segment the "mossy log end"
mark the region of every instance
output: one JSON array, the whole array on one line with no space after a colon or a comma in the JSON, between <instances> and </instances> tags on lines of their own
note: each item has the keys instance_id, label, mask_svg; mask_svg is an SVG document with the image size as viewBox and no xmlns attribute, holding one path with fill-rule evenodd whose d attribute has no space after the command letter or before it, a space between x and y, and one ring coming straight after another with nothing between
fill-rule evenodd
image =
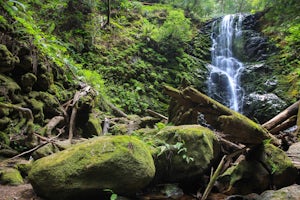
<instances>
[{"instance_id":1,"label":"mossy log end","mask_svg":"<svg viewBox=\"0 0 300 200\"><path fill-rule=\"evenodd\" d=\"M169 122L175 125L189 124L193 124L197 123L197 119L200 113L204 116L205 122L213 128L223 133L225 138L231 141L247 144L253 145L262 143L266 139L271 139L273 144L280 145L279 140L270 134L267 129L254 122L245 116L237 112L232 110L195 89L196 88L190 87L185 88L181 91L173 88L169 86L164 86L166 94L172 97L169 110Z\"/></svg>"}]
</instances>

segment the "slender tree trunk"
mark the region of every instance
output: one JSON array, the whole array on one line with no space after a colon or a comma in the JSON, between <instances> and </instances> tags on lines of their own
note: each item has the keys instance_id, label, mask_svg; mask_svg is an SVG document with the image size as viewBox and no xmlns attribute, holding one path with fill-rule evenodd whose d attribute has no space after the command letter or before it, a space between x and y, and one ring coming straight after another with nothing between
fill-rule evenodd
<instances>
[{"instance_id":1,"label":"slender tree trunk","mask_svg":"<svg viewBox=\"0 0 300 200\"><path fill-rule=\"evenodd\" d=\"M111 0L107 0L107 24L105 25L109 25L110 24L110 20L111 8Z\"/></svg>"},{"instance_id":2,"label":"slender tree trunk","mask_svg":"<svg viewBox=\"0 0 300 200\"><path fill-rule=\"evenodd\" d=\"M237 11L237 13L241 13L243 8L244 2L244 0L242 0L239 5L239 7Z\"/></svg>"}]
</instances>

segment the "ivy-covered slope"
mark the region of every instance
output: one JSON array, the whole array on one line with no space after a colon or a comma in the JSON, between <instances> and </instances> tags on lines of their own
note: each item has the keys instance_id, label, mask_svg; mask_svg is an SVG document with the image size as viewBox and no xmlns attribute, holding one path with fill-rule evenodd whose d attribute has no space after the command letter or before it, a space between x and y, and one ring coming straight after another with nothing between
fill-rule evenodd
<instances>
[{"instance_id":1,"label":"ivy-covered slope","mask_svg":"<svg viewBox=\"0 0 300 200\"><path fill-rule=\"evenodd\" d=\"M197 48L203 52L209 54L210 41L208 37L199 36L196 28L186 16L183 10L166 4L157 4L145 5L139 2L129 1L115 1L111 3L110 21L108 25L105 1L90 3L86 1L50 1L37 1L41 3L33 3L31 9L38 11L35 16L40 22L45 32L50 31L61 38L69 45L69 49L72 53L72 57L86 69L92 70L101 75L104 80L108 99L128 113L143 114L147 108L166 114L168 101L167 96L163 94L162 85L167 84L177 87L184 81L190 82L201 89L204 83L206 69L203 62L209 55L200 55L194 56ZM97 80L92 80L97 85ZM53 10L54 14L49 15ZM194 40L195 36L199 39Z\"/></svg>"},{"instance_id":2,"label":"ivy-covered slope","mask_svg":"<svg viewBox=\"0 0 300 200\"><path fill-rule=\"evenodd\" d=\"M270 7L266 9L266 14L262 20L261 31L269 38L272 43L276 45L277 50L268 60L268 64L272 67L274 76L278 78L279 82L276 91L277 94L288 102L293 102L300 98L300 58L299 54L300 50L300 17L299 12L300 6L300 2L296 0L276 0Z\"/></svg>"}]
</instances>

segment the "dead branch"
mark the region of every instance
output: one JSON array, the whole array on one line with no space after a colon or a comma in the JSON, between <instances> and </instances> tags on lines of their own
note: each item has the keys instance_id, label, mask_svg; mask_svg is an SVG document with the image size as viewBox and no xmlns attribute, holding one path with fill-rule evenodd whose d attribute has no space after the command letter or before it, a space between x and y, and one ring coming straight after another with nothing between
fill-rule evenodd
<instances>
[{"instance_id":1,"label":"dead branch","mask_svg":"<svg viewBox=\"0 0 300 200\"><path fill-rule=\"evenodd\" d=\"M206 200L217 179L219 175L220 174L225 162L226 156L223 156L216 170L213 174L208 184L208 185L205 190L201 199L202 200Z\"/></svg>"},{"instance_id":2,"label":"dead branch","mask_svg":"<svg viewBox=\"0 0 300 200\"><path fill-rule=\"evenodd\" d=\"M169 118L165 116L152 110L148 109L145 111L147 112L151 115L155 117L158 117L159 118L167 121L168 119Z\"/></svg>"},{"instance_id":3,"label":"dead branch","mask_svg":"<svg viewBox=\"0 0 300 200\"><path fill-rule=\"evenodd\" d=\"M75 129L75 123L76 125L75 121L77 113L77 102L74 107L73 105L71 116L70 118L69 131L69 135L68 139L71 141L73 137L73 132Z\"/></svg>"},{"instance_id":4,"label":"dead branch","mask_svg":"<svg viewBox=\"0 0 300 200\"><path fill-rule=\"evenodd\" d=\"M102 130L102 134L104 135L108 133L109 131L110 123L110 119L105 117Z\"/></svg>"},{"instance_id":5,"label":"dead branch","mask_svg":"<svg viewBox=\"0 0 300 200\"><path fill-rule=\"evenodd\" d=\"M46 135L51 135L52 130L62 121L65 119L63 116L56 116L52 118L43 129L43 133Z\"/></svg>"},{"instance_id":6,"label":"dead branch","mask_svg":"<svg viewBox=\"0 0 300 200\"><path fill-rule=\"evenodd\" d=\"M286 130L287 129L295 125L297 120L297 116L295 115L294 115L275 127L270 130L270 133L276 135L280 133L280 131Z\"/></svg>"},{"instance_id":7,"label":"dead branch","mask_svg":"<svg viewBox=\"0 0 300 200\"><path fill-rule=\"evenodd\" d=\"M43 138L45 141L46 142L42 143L31 149L21 153L11 158L4 160L3 162L9 161L25 155L34 151L44 146L49 143L53 143L55 139L59 137L62 133L59 134L54 137L48 139L43 137ZM35 134L36 136L39 134ZM42 137L41 135L40 137Z\"/></svg>"},{"instance_id":8,"label":"dead branch","mask_svg":"<svg viewBox=\"0 0 300 200\"><path fill-rule=\"evenodd\" d=\"M126 117L127 119L128 115L118 108L111 103L109 102L107 102L107 104L113 111L116 116L121 117Z\"/></svg>"},{"instance_id":9,"label":"dead branch","mask_svg":"<svg viewBox=\"0 0 300 200\"><path fill-rule=\"evenodd\" d=\"M267 122L262 125L262 126L268 130L270 130L276 126L276 125L280 124L289 118L294 115L297 115L300 101L298 101L296 102L283 111Z\"/></svg>"},{"instance_id":10,"label":"dead branch","mask_svg":"<svg viewBox=\"0 0 300 200\"><path fill-rule=\"evenodd\" d=\"M216 170L212 176L205 190L201 199L202 200L206 200L217 179L222 171L227 170L223 168L225 167L227 162L231 162L231 160L235 157L244 153L247 149L246 147L243 148L238 150L228 155L224 155L221 160Z\"/></svg>"},{"instance_id":11,"label":"dead branch","mask_svg":"<svg viewBox=\"0 0 300 200\"><path fill-rule=\"evenodd\" d=\"M81 97L85 96L90 92L91 88L89 85L85 85L81 90L76 92L74 96L71 104L69 105L72 107L72 111L69 123L69 140L71 141L73 137L73 132L75 129L76 125L75 121L77 113L78 102Z\"/></svg>"}]
</instances>

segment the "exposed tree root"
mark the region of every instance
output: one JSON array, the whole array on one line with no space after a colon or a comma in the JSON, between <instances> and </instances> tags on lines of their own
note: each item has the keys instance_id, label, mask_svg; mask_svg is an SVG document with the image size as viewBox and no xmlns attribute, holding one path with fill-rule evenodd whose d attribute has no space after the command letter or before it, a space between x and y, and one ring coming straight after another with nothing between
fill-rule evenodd
<instances>
[{"instance_id":1,"label":"exposed tree root","mask_svg":"<svg viewBox=\"0 0 300 200\"><path fill-rule=\"evenodd\" d=\"M0 102L0 108L7 108L17 110L25 114L26 119L27 117L28 122L33 122L34 118L32 112L29 108L25 108L11 104L7 104Z\"/></svg>"}]
</instances>

